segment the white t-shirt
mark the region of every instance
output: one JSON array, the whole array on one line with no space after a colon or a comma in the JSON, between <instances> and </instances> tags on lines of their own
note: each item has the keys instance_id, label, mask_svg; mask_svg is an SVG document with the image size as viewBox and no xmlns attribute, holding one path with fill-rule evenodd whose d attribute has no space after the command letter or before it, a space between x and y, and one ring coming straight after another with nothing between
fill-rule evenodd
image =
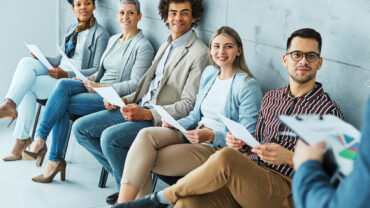
<instances>
[{"instance_id":1,"label":"white t-shirt","mask_svg":"<svg viewBox=\"0 0 370 208\"><path fill-rule=\"evenodd\" d=\"M201 105L201 112L203 116L198 124L202 124L207 127L215 131L223 131L225 127L222 122L218 116L218 113L224 115L224 110L227 97L232 82L232 78L225 80L221 80L217 77L211 88L208 92Z\"/></svg>"},{"instance_id":2,"label":"white t-shirt","mask_svg":"<svg viewBox=\"0 0 370 208\"><path fill-rule=\"evenodd\" d=\"M88 35L89 29L88 29L78 33L77 38L77 42L74 55L72 56L74 57L69 58L70 62L76 67L74 68L81 70L82 60L83 52L83 48ZM62 58L60 63L59 67L65 71L72 71L72 70L64 58Z\"/></svg>"}]
</instances>

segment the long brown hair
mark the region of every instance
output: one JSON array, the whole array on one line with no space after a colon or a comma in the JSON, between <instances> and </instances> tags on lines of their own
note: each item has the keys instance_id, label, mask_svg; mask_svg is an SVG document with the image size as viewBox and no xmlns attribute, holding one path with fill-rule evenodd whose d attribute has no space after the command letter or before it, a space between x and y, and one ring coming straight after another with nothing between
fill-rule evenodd
<instances>
[{"instance_id":1,"label":"long brown hair","mask_svg":"<svg viewBox=\"0 0 370 208\"><path fill-rule=\"evenodd\" d=\"M209 43L209 49L211 49L211 46L213 41L217 36L222 34L223 35L227 36L233 40L233 41L237 46L237 47L241 49L241 51L240 55L236 57L234 61L233 66L235 70L240 70L248 74L249 77L254 77L250 71L245 61L243 49L242 41L239 35L233 28L227 26L223 26L217 30L212 37ZM210 58L215 66L219 67L213 60L210 54Z\"/></svg>"}]
</instances>

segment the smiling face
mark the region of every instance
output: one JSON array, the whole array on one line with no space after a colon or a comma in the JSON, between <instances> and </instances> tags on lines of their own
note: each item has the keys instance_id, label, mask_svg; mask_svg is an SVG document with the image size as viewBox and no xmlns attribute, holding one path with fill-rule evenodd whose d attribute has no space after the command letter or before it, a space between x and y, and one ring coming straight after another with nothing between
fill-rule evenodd
<instances>
[{"instance_id":1,"label":"smiling face","mask_svg":"<svg viewBox=\"0 0 370 208\"><path fill-rule=\"evenodd\" d=\"M169 5L168 16L166 22L169 26L171 32L172 40L174 40L180 37L186 33L192 28L192 24L197 20L192 17L192 12L191 3L189 1L178 3L172 1Z\"/></svg>"},{"instance_id":2,"label":"smiling face","mask_svg":"<svg viewBox=\"0 0 370 208\"><path fill-rule=\"evenodd\" d=\"M141 19L141 13L138 14L137 11L136 7L134 4L126 3L121 3L119 7L119 12L117 16L117 19L119 23L123 30L136 29L137 29L137 25L138 23Z\"/></svg>"},{"instance_id":3,"label":"smiling face","mask_svg":"<svg viewBox=\"0 0 370 208\"><path fill-rule=\"evenodd\" d=\"M290 77L290 81L292 81L298 84L304 84L308 82L315 82L316 72L321 68L322 64L322 59L321 57L312 63L308 62L305 56L299 61L294 61L289 53L283 56L283 61L284 65L287 69ZM320 52L318 48L318 42L314 39L308 38L294 37L291 42L290 49L289 47L288 52L295 51L299 51L304 53L313 52L319 54Z\"/></svg>"},{"instance_id":4,"label":"smiling face","mask_svg":"<svg viewBox=\"0 0 370 208\"><path fill-rule=\"evenodd\" d=\"M222 34L220 34L215 37L210 45L210 52L213 62L218 66L223 69L233 69L233 64L237 56L241 55L241 48L239 48L232 38L226 35Z\"/></svg>"},{"instance_id":5,"label":"smiling face","mask_svg":"<svg viewBox=\"0 0 370 208\"><path fill-rule=\"evenodd\" d=\"M90 19L93 15L93 11L96 8L92 0L74 0L73 6L72 9L75 14L80 21L86 21Z\"/></svg>"}]
</instances>

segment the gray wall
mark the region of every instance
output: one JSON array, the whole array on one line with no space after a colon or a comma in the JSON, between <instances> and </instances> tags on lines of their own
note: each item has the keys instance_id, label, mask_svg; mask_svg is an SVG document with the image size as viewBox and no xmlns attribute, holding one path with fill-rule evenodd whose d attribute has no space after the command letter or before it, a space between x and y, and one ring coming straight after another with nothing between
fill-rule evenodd
<instances>
[{"instance_id":1,"label":"gray wall","mask_svg":"<svg viewBox=\"0 0 370 208\"><path fill-rule=\"evenodd\" d=\"M57 22L58 5L56 0L9 0L5 1L2 1L0 7L0 25L1 29L0 36L0 61L1 65L0 88L0 96L1 98L5 96L9 85L18 62L23 56L29 56L29 50L23 45L23 40L29 43L33 43L38 45L40 49L45 55L52 56L56 55L55 48L57 41L58 27Z\"/></svg>"},{"instance_id":2,"label":"gray wall","mask_svg":"<svg viewBox=\"0 0 370 208\"><path fill-rule=\"evenodd\" d=\"M369 46L370 38L370 0L357 0L353 1L343 0L319 0L305 1L283 0L276 1L270 0L204 0L205 12L197 29L198 35L206 44L213 32L222 25L227 25L235 28L243 39L245 53L248 65L265 92L271 89L284 86L288 83L288 74L282 63L282 56L285 51L286 39L294 30L305 27L311 27L320 32L323 38L322 56L324 57L324 64L318 75L317 80L323 84L324 88L340 106L344 113L346 120L360 128L367 98L370 94L370 50ZM165 41L169 32L158 13L157 7L159 0L141 0L143 16L142 20L139 24L145 35L157 49L161 43ZM113 34L121 31L115 19L117 11L118 0L97 0L96 18ZM65 27L75 20L69 4L62 0L60 4L60 31L64 31ZM64 33L59 33L59 37L63 37Z\"/></svg>"}]
</instances>

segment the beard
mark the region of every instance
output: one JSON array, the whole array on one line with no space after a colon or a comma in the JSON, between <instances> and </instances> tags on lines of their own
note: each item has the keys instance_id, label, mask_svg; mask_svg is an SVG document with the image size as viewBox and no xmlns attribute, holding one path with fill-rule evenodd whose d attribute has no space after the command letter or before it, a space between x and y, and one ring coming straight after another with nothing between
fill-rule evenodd
<instances>
[{"instance_id":1,"label":"beard","mask_svg":"<svg viewBox=\"0 0 370 208\"><path fill-rule=\"evenodd\" d=\"M296 82L300 84L304 84L310 81L315 78L315 74L313 73L307 74L309 75L303 76L299 75L296 71L298 67L297 67L294 72L289 74L290 77ZM312 68L308 66L305 66L305 68L307 68L309 72L312 72Z\"/></svg>"}]
</instances>

